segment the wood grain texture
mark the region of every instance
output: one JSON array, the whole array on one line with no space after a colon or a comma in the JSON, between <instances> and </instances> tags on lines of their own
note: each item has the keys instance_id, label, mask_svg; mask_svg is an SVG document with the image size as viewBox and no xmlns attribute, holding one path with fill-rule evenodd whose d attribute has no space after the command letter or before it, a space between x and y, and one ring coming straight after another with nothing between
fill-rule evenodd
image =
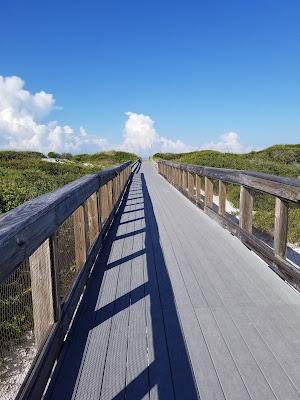
<instances>
[{"instance_id":1,"label":"wood grain texture","mask_svg":"<svg viewBox=\"0 0 300 400\"><path fill-rule=\"evenodd\" d=\"M253 196L250 190L243 186L241 186L240 191L240 213L239 226L243 229L250 233L252 233L253 205Z\"/></svg>"},{"instance_id":2,"label":"wood grain texture","mask_svg":"<svg viewBox=\"0 0 300 400\"><path fill-rule=\"evenodd\" d=\"M275 204L275 216L274 239L274 249L275 255L279 256L284 258L286 254L287 236L288 232L288 204L279 198L277 196Z\"/></svg>"},{"instance_id":3,"label":"wood grain texture","mask_svg":"<svg viewBox=\"0 0 300 400\"><path fill-rule=\"evenodd\" d=\"M196 174L196 203L199 204L201 199L201 178L200 176Z\"/></svg>"},{"instance_id":4,"label":"wood grain texture","mask_svg":"<svg viewBox=\"0 0 300 400\"><path fill-rule=\"evenodd\" d=\"M108 199L108 213L109 215L112 209L114 204L113 201L113 180L112 180L107 183Z\"/></svg>"},{"instance_id":5,"label":"wood grain texture","mask_svg":"<svg viewBox=\"0 0 300 400\"><path fill-rule=\"evenodd\" d=\"M218 213L223 216L225 215L226 209L226 198L227 200L226 193L226 186L224 182L220 180L219 181L219 204Z\"/></svg>"},{"instance_id":6,"label":"wood grain texture","mask_svg":"<svg viewBox=\"0 0 300 400\"><path fill-rule=\"evenodd\" d=\"M213 202L213 184L212 180L205 176L205 207L212 208Z\"/></svg>"},{"instance_id":7,"label":"wood grain texture","mask_svg":"<svg viewBox=\"0 0 300 400\"><path fill-rule=\"evenodd\" d=\"M52 277L53 297L54 319L56 321L60 320L61 314L60 294L59 287L59 261L58 254L59 250L58 245L58 239L57 232L55 232L49 239L50 248L51 252L51 273Z\"/></svg>"},{"instance_id":8,"label":"wood grain texture","mask_svg":"<svg viewBox=\"0 0 300 400\"><path fill-rule=\"evenodd\" d=\"M89 240L91 244L95 239L99 232L99 224L98 203L98 199L97 194L95 191L86 201L87 211L88 224Z\"/></svg>"},{"instance_id":9,"label":"wood grain texture","mask_svg":"<svg viewBox=\"0 0 300 400\"><path fill-rule=\"evenodd\" d=\"M87 252L87 247L86 228L85 213L84 206L81 206L73 213L74 227L75 253L75 261L76 269L79 270L86 260Z\"/></svg>"},{"instance_id":10,"label":"wood grain texture","mask_svg":"<svg viewBox=\"0 0 300 400\"><path fill-rule=\"evenodd\" d=\"M107 184L100 186L99 190L100 196L99 194L100 202L100 206L101 220L101 224L103 225L107 219L109 215L109 207L108 188L108 184Z\"/></svg>"},{"instance_id":11,"label":"wood grain texture","mask_svg":"<svg viewBox=\"0 0 300 400\"><path fill-rule=\"evenodd\" d=\"M195 175L193 173L189 172L188 175L188 189L190 198L194 200L195 198Z\"/></svg>"},{"instance_id":12,"label":"wood grain texture","mask_svg":"<svg viewBox=\"0 0 300 400\"><path fill-rule=\"evenodd\" d=\"M29 257L31 283L32 299L33 313L35 346L40 349L48 335L51 328L54 323L54 302L53 298L52 275L51 273L52 269L52 261L49 238Z\"/></svg>"}]
</instances>

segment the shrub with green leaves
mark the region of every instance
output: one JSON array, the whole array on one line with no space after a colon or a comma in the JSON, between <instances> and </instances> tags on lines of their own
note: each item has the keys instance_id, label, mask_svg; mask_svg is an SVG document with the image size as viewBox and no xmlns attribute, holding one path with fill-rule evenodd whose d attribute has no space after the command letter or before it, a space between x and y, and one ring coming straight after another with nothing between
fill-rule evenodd
<instances>
[{"instance_id":1,"label":"shrub with green leaves","mask_svg":"<svg viewBox=\"0 0 300 400\"><path fill-rule=\"evenodd\" d=\"M182 163L192 164L222 168L257 171L275 175L287 176L300 179L300 144L294 145L275 145L260 151L254 151L244 154L224 153L210 150L198 151L187 153L157 153L152 157L157 160L162 159ZM274 206L275 202L274 197L255 192L254 195L254 210L253 223L256 228L273 237L274 225ZM289 212L289 221L288 240L293 243L300 244L300 209L291 205ZM239 206L239 186L230 184L226 186L228 198L237 209Z\"/></svg>"},{"instance_id":2,"label":"shrub with green leaves","mask_svg":"<svg viewBox=\"0 0 300 400\"><path fill-rule=\"evenodd\" d=\"M130 160L134 160L138 157L134 154L123 152L111 152L73 156L67 153L60 155L56 153L49 153L48 157L59 158L59 162L45 162L43 153L33 152L0 151L0 214L8 211L28 200L62 186L84 175L99 171L104 168ZM21 267L5 282L0 285L0 368L4 361L4 353L22 338L24 334L33 329L33 322L31 296L30 275L28 263ZM67 288L72 277L72 271L67 270L68 264L64 270L65 274L62 279Z\"/></svg>"}]
</instances>

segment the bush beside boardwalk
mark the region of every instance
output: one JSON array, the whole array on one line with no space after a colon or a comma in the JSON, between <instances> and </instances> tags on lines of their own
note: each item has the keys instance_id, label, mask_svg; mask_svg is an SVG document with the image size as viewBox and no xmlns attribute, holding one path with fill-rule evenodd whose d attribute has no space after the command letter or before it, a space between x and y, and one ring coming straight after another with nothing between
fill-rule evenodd
<instances>
[{"instance_id":1,"label":"bush beside boardwalk","mask_svg":"<svg viewBox=\"0 0 300 400\"><path fill-rule=\"evenodd\" d=\"M67 160L61 155L54 153L59 162L46 162L46 156L41 153L34 152L0 151L0 214L6 212L28 200L64 185L84 175L95 172L113 165L122 163L128 160L133 160L138 159L136 155L131 153L115 151L92 154L84 154L72 156L68 154Z\"/></svg>"},{"instance_id":2,"label":"bush beside boardwalk","mask_svg":"<svg viewBox=\"0 0 300 400\"><path fill-rule=\"evenodd\" d=\"M212 167L258 171L270 174L300 178L300 144L294 145L276 145L263 150L244 154L223 153L221 152L208 150L185 153L157 153L152 157L157 160L162 159L182 163L203 165ZM253 225L259 230L273 237L274 223L274 207L275 201L273 196L256 193L254 195L254 206ZM290 206L289 215L289 223L288 238L289 242L300 245L300 209L295 206ZM237 209L239 206L239 188L237 185L227 184L227 191L228 199ZM214 190L217 195L217 185L214 185Z\"/></svg>"}]
</instances>

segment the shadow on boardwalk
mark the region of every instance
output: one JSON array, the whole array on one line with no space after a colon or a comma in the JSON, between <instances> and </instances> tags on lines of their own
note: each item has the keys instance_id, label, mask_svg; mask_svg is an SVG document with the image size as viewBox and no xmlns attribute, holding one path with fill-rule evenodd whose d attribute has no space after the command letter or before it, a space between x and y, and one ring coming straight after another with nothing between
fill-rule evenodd
<instances>
[{"instance_id":1,"label":"shadow on boardwalk","mask_svg":"<svg viewBox=\"0 0 300 400\"><path fill-rule=\"evenodd\" d=\"M130 382L126 382L126 370L129 366L124 366L123 376L124 380L123 388L111 398L116 399L146 399L151 390L151 398L167 399L197 399L198 396L176 308L174 296L160 241L158 228L152 204L143 174L135 174L130 190L126 192L122 203L91 276L72 328L64 346L46 395L46 399L94 398L96 399L109 398L102 393L103 374L105 369L106 356L104 352L102 361L103 365L96 381L91 379L84 386L94 385L93 396L89 395L84 396L76 393L76 389L83 365L86 361L87 348L91 345L89 341L90 332L111 319L119 313L136 303L148 297L150 301L150 314L152 330L152 336L149 343L149 332L143 332L152 350L152 357L149 356L150 350L145 348L144 353L136 352L136 357L151 357L147 367L139 371ZM144 254L147 270L147 281L98 310L97 306L101 291L101 283L105 270L120 267L126 262L131 261ZM144 247L114 262L109 263L109 256L111 252L113 243L130 235L138 235L144 233ZM126 222L121 221L121 216L128 212L124 209L129 203L137 206L136 210L144 210L144 217L129 218L131 222L144 220L144 228L122 235L117 235L118 227ZM84 368L97 369L98 365L84 365ZM97 352L97 347L94 343L93 351ZM115 353L116 358L120 355ZM98 375L93 372L93 376Z\"/></svg>"}]
</instances>

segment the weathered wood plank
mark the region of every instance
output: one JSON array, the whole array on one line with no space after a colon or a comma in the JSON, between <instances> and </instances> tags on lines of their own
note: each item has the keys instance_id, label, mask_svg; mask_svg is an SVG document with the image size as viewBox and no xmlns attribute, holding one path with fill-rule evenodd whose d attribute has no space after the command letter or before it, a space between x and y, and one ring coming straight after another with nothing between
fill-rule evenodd
<instances>
[{"instance_id":1,"label":"weathered wood plank","mask_svg":"<svg viewBox=\"0 0 300 400\"><path fill-rule=\"evenodd\" d=\"M98 206L98 202L97 193L95 192L86 200L87 211L88 224L89 240L91 244L95 239L99 232L99 221Z\"/></svg>"},{"instance_id":2,"label":"weathered wood plank","mask_svg":"<svg viewBox=\"0 0 300 400\"><path fill-rule=\"evenodd\" d=\"M108 189L108 185L106 184L104 185L102 185L99 190L100 196L99 195L100 201L100 205L101 209L100 214L101 212L101 221L102 225L104 224L108 217L109 213L109 206Z\"/></svg>"},{"instance_id":3,"label":"weathered wood plank","mask_svg":"<svg viewBox=\"0 0 300 400\"><path fill-rule=\"evenodd\" d=\"M193 173L189 172L188 175L188 188L189 196L193 201L195 198L195 175Z\"/></svg>"},{"instance_id":4,"label":"weathered wood plank","mask_svg":"<svg viewBox=\"0 0 300 400\"><path fill-rule=\"evenodd\" d=\"M250 233L252 233L252 224L253 202L253 197L251 191L247 188L243 186L241 186L240 191L240 215L239 226L243 229Z\"/></svg>"},{"instance_id":5,"label":"weathered wood plank","mask_svg":"<svg viewBox=\"0 0 300 400\"><path fill-rule=\"evenodd\" d=\"M112 180L107 183L108 199L108 214L110 213L112 209L114 204L113 199L113 180Z\"/></svg>"},{"instance_id":6,"label":"weathered wood plank","mask_svg":"<svg viewBox=\"0 0 300 400\"><path fill-rule=\"evenodd\" d=\"M219 206L218 213L223 216L225 215L226 209L226 186L224 182L220 180L219 181Z\"/></svg>"},{"instance_id":7,"label":"weathered wood plank","mask_svg":"<svg viewBox=\"0 0 300 400\"><path fill-rule=\"evenodd\" d=\"M196 174L196 203L199 204L200 204L201 196L201 178L200 176Z\"/></svg>"},{"instance_id":8,"label":"weathered wood plank","mask_svg":"<svg viewBox=\"0 0 300 400\"><path fill-rule=\"evenodd\" d=\"M205 207L212 208L213 204L213 185L212 180L205 176Z\"/></svg>"},{"instance_id":9,"label":"weathered wood plank","mask_svg":"<svg viewBox=\"0 0 300 400\"><path fill-rule=\"evenodd\" d=\"M73 214L74 226L75 251L75 261L76 269L79 270L86 260L87 254L87 247L86 230L86 226L84 206L80 206Z\"/></svg>"},{"instance_id":10,"label":"weathered wood plank","mask_svg":"<svg viewBox=\"0 0 300 400\"><path fill-rule=\"evenodd\" d=\"M51 273L52 269L51 265L52 261L49 238L29 257L32 295L34 330L35 346L40 349L48 335L51 328L54 323L54 303L53 298L52 275Z\"/></svg>"},{"instance_id":11,"label":"weathered wood plank","mask_svg":"<svg viewBox=\"0 0 300 400\"><path fill-rule=\"evenodd\" d=\"M276 198L275 207L275 216L274 239L274 249L275 255L279 256L284 258L286 254L288 227L288 204L279 198Z\"/></svg>"},{"instance_id":12,"label":"weathered wood plank","mask_svg":"<svg viewBox=\"0 0 300 400\"><path fill-rule=\"evenodd\" d=\"M51 267L52 267L51 271L52 279L53 295L53 299L54 317L55 321L59 321L61 314L60 296L59 287L59 274L58 251L58 239L57 232L49 238L51 254Z\"/></svg>"}]
</instances>

